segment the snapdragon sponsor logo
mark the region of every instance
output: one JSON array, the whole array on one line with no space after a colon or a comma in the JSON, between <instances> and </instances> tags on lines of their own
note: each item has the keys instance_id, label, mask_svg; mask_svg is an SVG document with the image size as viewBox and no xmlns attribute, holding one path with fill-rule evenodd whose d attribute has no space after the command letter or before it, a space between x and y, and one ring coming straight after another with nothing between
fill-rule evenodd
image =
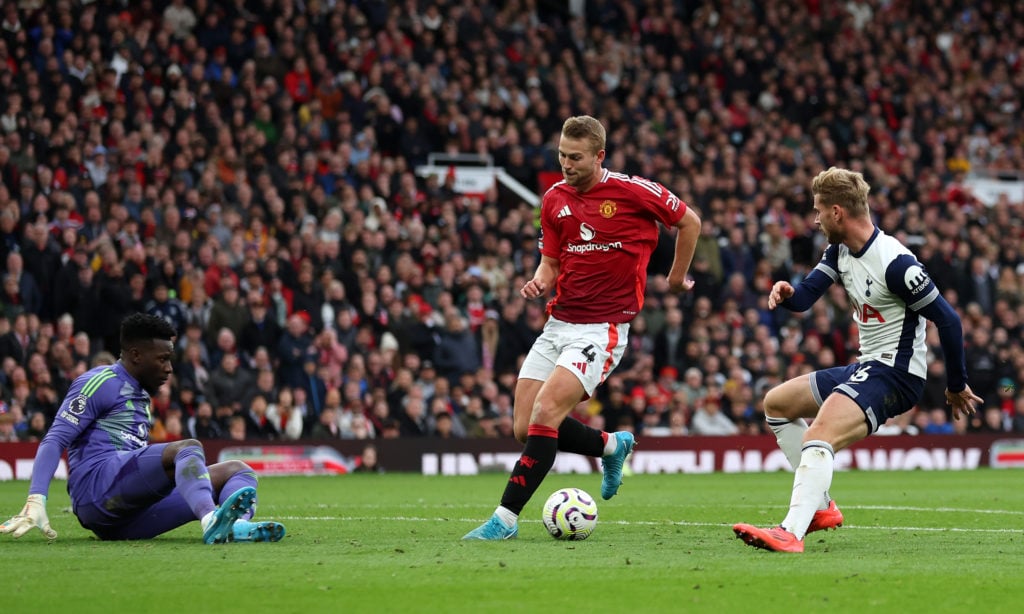
<instances>
[{"instance_id":1,"label":"snapdragon sponsor logo","mask_svg":"<svg viewBox=\"0 0 1024 614\"><path fill-rule=\"evenodd\" d=\"M125 441L132 444L136 447L144 447L148 445L148 441L133 434L125 431L121 431L120 434L121 438Z\"/></svg>"},{"instance_id":2,"label":"snapdragon sponsor logo","mask_svg":"<svg viewBox=\"0 0 1024 614\"><path fill-rule=\"evenodd\" d=\"M607 252L616 249L622 249L623 245L622 242L616 241L617 242L605 243L597 243L569 244L567 248L568 253Z\"/></svg>"}]
</instances>

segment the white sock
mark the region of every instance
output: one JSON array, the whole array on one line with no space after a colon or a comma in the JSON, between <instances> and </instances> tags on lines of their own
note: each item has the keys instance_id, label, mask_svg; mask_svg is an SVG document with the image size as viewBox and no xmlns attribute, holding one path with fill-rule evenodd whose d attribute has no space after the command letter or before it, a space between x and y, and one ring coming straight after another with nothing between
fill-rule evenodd
<instances>
[{"instance_id":1,"label":"white sock","mask_svg":"<svg viewBox=\"0 0 1024 614\"><path fill-rule=\"evenodd\" d=\"M495 513L502 521L506 526L510 528L516 525L518 517L519 516L503 506L499 506L495 511Z\"/></svg>"},{"instance_id":2,"label":"white sock","mask_svg":"<svg viewBox=\"0 0 1024 614\"><path fill-rule=\"evenodd\" d=\"M779 447L786 456L794 470L799 466L803 444L803 437L808 428L807 422L802 418L791 421L781 418L767 417L766 422L775 435Z\"/></svg>"},{"instance_id":3,"label":"white sock","mask_svg":"<svg viewBox=\"0 0 1024 614\"><path fill-rule=\"evenodd\" d=\"M603 451L603 455L606 456L612 454L617 450L618 444L618 438L612 433L608 433L607 441L605 443Z\"/></svg>"},{"instance_id":4,"label":"white sock","mask_svg":"<svg viewBox=\"0 0 1024 614\"><path fill-rule=\"evenodd\" d=\"M799 464L795 472L793 490L789 511L781 526L799 539L803 539L815 512L821 508L822 501L827 499L827 493L832 481L834 465L834 451L831 445L824 441L812 440L804 445Z\"/></svg>"},{"instance_id":5,"label":"white sock","mask_svg":"<svg viewBox=\"0 0 1024 614\"><path fill-rule=\"evenodd\" d=\"M204 515L200 522L201 522L201 529L204 531L211 521L213 516L213 510Z\"/></svg>"}]
</instances>

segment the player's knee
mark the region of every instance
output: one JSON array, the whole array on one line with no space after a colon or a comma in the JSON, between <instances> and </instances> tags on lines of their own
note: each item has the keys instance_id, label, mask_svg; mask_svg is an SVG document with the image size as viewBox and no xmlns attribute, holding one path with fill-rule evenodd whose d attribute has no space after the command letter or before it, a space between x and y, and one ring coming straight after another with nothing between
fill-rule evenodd
<instances>
[{"instance_id":1,"label":"player's knee","mask_svg":"<svg viewBox=\"0 0 1024 614\"><path fill-rule=\"evenodd\" d=\"M227 464L228 473L232 475L240 473L251 473L255 475L255 471L245 462L238 460L225 461L226 466Z\"/></svg>"},{"instance_id":2,"label":"player's knee","mask_svg":"<svg viewBox=\"0 0 1024 614\"><path fill-rule=\"evenodd\" d=\"M202 450L202 444L198 440L192 439L184 439L167 444L167 448L175 455L185 449L194 447Z\"/></svg>"},{"instance_id":3,"label":"player's knee","mask_svg":"<svg viewBox=\"0 0 1024 614\"><path fill-rule=\"evenodd\" d=\"M767 418L786 418L786 404L782 398L783 395L779 394L777 388L768 391L764 398L764 413Z\"/></svg>"},{"instance_id":4,"label":"player's knee","mask_svg":"<svg viewBox=\"0 0 1024 614\"><path fill-rule=\"evenodd\" d=\"M530 422L533 424L539 424L557 427L569 412L560 406L552 400L544 398L540 398L535 402Z\"/></svg>"},{"instance_id":5,"label":"player's knee","mask_svg":"<svg viewBox=\"0 0 1024 614\"><path fill-rule=\"evenodd\" d=\"M528 432L528 424L522 424L516 423L514 426L514 435L517 440L521 443L525 444Z\"/></svg>"}]
</instances>

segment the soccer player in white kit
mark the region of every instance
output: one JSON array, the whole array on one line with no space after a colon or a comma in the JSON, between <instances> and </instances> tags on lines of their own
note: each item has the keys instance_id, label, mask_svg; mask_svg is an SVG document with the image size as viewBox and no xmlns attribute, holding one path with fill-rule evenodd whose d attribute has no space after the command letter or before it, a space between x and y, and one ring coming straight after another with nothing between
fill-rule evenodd
<instances>
[{"instance_id":1,"label":"soccer player in white kit","mask_svg":"<svg viewBox=\"0 0 1024 614\"><path fill-rule=\"evenodd\" d=\"M783 280L775 283L769 294L769 308L780 306L799 313L808 309L834 282L842 285L848 294L859 331L860 355L856 364L827 369L796 377L767 392L764 403L766 420L795 470L789 513L779 526L765 529L737 523L733 531L749 545L774 551L803 552L806 533L841 526L844 517L829 495L835 452L869 436L890 418L910 410L920 400L926 382L926 319L936 324L945 361L947 377L946 398L955 419L975 413L975 405L983 400L968 387L960 317L942 296L916 257L900 242L874 226L868 204L869 186L860 173L833 167L818 174L812 182L816 220L829 243L819 264L795 287ZM810 427L804 418L815 418Z\"/></svg>"},{"instance_id":2,"label":"soccer player in white kit","mask_svg":"<svg viewBox=\"0 0 1024 614\"><path fill-rule=\"evenodd\" d=\"M532 279L525 283L520 294L530 300L556 292L547 305L548 321L523 363L516 386L514 410L515 435L526 445L507 483L499 506L487 522L465 535L464 539L499 540L517 537L517 517L542 482L560 450L601 458L604 472L601 493L605 500L615 495L620 485L623 463L635 444L632 433L624 431L609 434L589 427L567 415L582 400L588 398L618 364L626 348L629 324L643 307L649 259L658 242L658 223L678 228L674 260L667 279L673 292L688 290L694 283L687 276L701 226L698 215L661 184L601 168L605 157L605 129L595 117L570 117L563 125L558 151L564 178L544 194L541 211L541 260Z\"/></svg>"}]
</instances>

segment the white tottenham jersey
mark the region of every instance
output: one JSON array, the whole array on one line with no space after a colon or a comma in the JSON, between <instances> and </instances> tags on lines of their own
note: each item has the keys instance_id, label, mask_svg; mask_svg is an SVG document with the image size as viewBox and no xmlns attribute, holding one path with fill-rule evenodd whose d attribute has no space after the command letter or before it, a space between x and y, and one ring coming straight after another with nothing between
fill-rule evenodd
<instances>
[{"instance_id":1,"label":"white tottenham jersey","mask_svg":"<svg viewBox=\"0 0 1024 614\"><path fill-rule=\"evenodd\" d=\"M855 254L842 244L830 244L816 268L844 287L852 303L853 317L859 327L860 361L874 360L926 379L926 348L925 339L926 319L916 313L939 297L939 291L915 256L896 239L876 228L875 233L862 250Z\"/></svg>"}]
</instances>

